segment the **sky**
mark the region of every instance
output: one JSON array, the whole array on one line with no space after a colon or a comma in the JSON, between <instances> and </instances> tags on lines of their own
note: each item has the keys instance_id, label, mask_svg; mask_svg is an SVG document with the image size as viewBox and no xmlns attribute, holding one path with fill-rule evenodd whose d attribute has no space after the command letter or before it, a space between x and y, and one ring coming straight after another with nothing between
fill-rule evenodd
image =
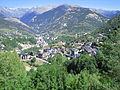
<instances>
[{"instance_id":1,"label":"sky","mask_svg":"<svg viewBox=\"0 0 120 90\"><path fill-rule=\"evenodd\" d=\"M0 6L8 7L13 8L29 8L39 6L55 5L69 4L73 4L78 5L82 7L92 8L99 9L114 10L120 10L120 0L0 0Z\"/></svg>"}]
</instances>

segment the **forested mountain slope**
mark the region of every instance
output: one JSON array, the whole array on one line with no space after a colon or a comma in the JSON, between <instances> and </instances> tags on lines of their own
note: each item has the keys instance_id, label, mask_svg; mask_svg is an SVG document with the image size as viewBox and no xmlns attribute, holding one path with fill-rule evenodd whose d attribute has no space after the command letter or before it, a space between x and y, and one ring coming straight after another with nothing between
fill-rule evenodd
<instances>
[{"instance_id":1,"label":"forested mountain slope","mask_svg":"<svg viewBox=\"0 0 120 90\"><path fill-rule=\"evenodd\" d=\"M48 32L57 33L55 32L64 33L75 33L83 31L90 31L94 30L100 26L102 24L106 22L107 22L108 19L99 14L98 14L95 12L94 12L88 8L76 7L68 5L63 5L59 6L53 9L41 14L34 16L30 21L29 20L27 24L32 27L38 32Z\"/></svg>"}]
</instances>

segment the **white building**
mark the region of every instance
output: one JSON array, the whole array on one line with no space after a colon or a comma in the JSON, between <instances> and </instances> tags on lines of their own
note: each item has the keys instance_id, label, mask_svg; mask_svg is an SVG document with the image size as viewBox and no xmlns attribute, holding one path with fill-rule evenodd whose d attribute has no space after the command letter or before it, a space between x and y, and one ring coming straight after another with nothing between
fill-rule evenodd
<instances>
[{"instance_id":1,"label":"white building","mask_svg":"<svg viewBox=\"0 0 120 90\"><path fill-rule=\"evenodd\" d=\"M36 38L37 40L36 45L37 47L42 46L48 46L48 42L47 44L42 37L38 37Z\"/></svg>"}]
</instances>

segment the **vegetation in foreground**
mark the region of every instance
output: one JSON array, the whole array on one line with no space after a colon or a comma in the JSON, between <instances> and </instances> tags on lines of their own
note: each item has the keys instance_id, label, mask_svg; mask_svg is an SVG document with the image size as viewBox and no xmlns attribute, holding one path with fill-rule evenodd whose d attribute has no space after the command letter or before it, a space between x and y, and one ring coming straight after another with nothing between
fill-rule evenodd
<instances>
[{"instance_id":1,"label":"vegetation in foreground","mask_svg":"<svg viewBox=\"0 0 120 90\"><path fill-rule=\"evenodd\" d=\"M49 61L53 64L46 64L38 67L36 71L32 70L28 72L26 72L23 65L20 61L18 57L15 53L0 53L0 89L3 90L52 90L119 90L120 86L120 50L119 52L120 46L120 24L119 19L120 21L120 16L119 16L108 22L108 23L105 27L104 25L105 30L109 30L104 34L109 38L104 40L100 43L97 44L101 47L98 54L94 56L90 56L86 53L82 55L81 56L71 60L67 60L67 58L60 56L59 55L49 59Z\"/></svg>"}]
</instances>

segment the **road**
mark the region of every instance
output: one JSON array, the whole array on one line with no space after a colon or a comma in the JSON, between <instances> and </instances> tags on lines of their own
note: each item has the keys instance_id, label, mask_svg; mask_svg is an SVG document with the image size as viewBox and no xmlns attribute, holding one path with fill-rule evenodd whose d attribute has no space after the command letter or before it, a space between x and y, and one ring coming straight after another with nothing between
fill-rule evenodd
<instances>
[{"instance_id":1,"label":"road","mask_svg":"<svg viewBox=\"0 0 120 90\"><path fill-rule=\"evenodd\" d=\"M44 63L50 64L52 64L48 62L48 61L38 58L36 58L36 61L40 61Z\"/></svg>"}]
</instances>

